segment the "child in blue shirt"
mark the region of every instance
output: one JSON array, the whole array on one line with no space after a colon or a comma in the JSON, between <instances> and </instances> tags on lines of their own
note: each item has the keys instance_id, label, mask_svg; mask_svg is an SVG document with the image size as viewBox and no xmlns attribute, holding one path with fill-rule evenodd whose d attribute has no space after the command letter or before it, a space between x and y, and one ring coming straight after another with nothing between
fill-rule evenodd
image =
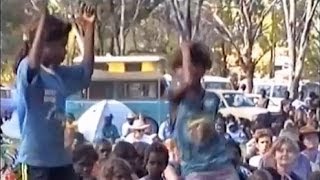
<instances>
[{"instance_id":1,"label":"child in blue shirt","mask_svg":"<svg viewBox=\"0 0 320 180\"><path fill-rule=\"evenodd\" d=\"M73 180L75 176L72 165L71 152L64 145L64 121L66 120L65 111L65 101L68 96L78 91L88 87L93 72L94 56L94 33L95 11L91 6L83 5L81 11L82 13L79 19L81 21L84 31L84 60L80 65L70 66L64 66L60 65L63 61L66 54L66 46L69 33L71 29L71 24L64 22L49 14L45 4L44 4L40 20L26 32L25 46L24 50L20 52L17 62L16 74L17 98L17 108L20 124L21 138L21 142L19 150L18 160L22 165L23 178L35 180L39 179L44 180L50 179Z\"/></svg>"},{"instance_id":2,"label":"child in blue shirt","mask_svg":"<svg viewBox=\"0 0 320 180\"><path fill-rule=\"evenodd\" d=\"M174 65L173 69L177 69L182 68L182 76L179 82L175 86L171 86L168 91L168 98L172 104L177 104L177 110L174 134L180 154L182 170L182 174L187 180L191 179L195 180L200 179L226 179L237 180L238 177L234 168L231 163L229 155L226 150L226 142L225 138L215 132L213 120L218 110L220 99L215 93L205 92L201 85L201 79L207 69L211 68L211 63L209 49L200 43L185 42L177 52L173 63Z\"/></svg>"}]
</instances>

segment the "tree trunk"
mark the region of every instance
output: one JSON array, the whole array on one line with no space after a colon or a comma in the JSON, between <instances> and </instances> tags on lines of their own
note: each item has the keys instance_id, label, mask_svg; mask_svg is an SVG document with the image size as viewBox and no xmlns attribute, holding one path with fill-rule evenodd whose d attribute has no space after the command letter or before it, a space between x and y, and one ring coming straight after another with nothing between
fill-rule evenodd
<instances>
[{"instance_id":1,"label":"tree trunk","mask_svg":"<svg viewBox=\"0 0 320 180\"><path fill-rule=\"evenodd\" d=\"M294 76L290 87L290 93L292 98L296 98L298 96L298 92L299 88L300 78L299 76L295 76L295 78Z\"/></svg>"},{"instance_id":2,"label":"tree trunk","mask_svg":"<svg viewBox=\"0 0 320 180\"><path fill-rule=\"evenodd\" d=\"M221 76L226 77L228 76L227 59L227 56L225 48L225 44L223 41L221 44L221 48L222 60L220 61L222 64Z\"/></svg>"},{"instance_id":3,"label":"tree trunk","mask_svg":"<svg viewBox=\"0 0 320 180\"><path fill-rule=\"evenodd\" d=\"M120 50L119 54L122 55L126 54L125 53L125 34L124 30L125 22L124 23L125 19L125 0L121 0L121 9L120 26L119 38L120 44Z\"/></svg>"},{"instance_id":4,"label":"tree trunk","mask_svg":"<svg viewBox=\"0 0 320 180\"><path fill-rule=\"evenodd\" d=\"M111 55L115 55L114 48L114 43L115 45L114 41L114 37L113 36L110 38L109 51L108 51Z\"/></svg>"},{"instance_id":5,"label":"tree trunk","mask_svg":"<svg viewBox=\"0 0 320 180\"><path fill-rule=\"evenodd\" d=\"M248 61L251 63L247 63L246 69L245 74L246 72L247 84L247 88L246 92L251 93L252 93L253 89L253 84L254 86L253 82L254 76L255 66L253 62L252 61Z\"/></svg>"},{"instance_id":6,"label":"tree trunk","mask_svg":"<svg viewBox=\"0 0 320 180\"><path fill-rule=\"evenodd\" d=\"M275 47L274 45L271 49L270 53L271 53L269 65L269 78L273 78L274 76L274 69L275 55Z\"/></svg>"}]
</instances>

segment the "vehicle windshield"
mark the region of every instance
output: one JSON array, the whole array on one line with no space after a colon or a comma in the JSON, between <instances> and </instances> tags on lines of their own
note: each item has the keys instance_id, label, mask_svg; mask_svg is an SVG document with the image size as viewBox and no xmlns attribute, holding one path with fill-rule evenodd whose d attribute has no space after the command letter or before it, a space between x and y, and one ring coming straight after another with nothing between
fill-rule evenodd
<instances>
[{"instance_id":1,"label":"vehicle windshield","mask_svg":"<svg viewBox=\"0 0 320 180\"><path fill-rule=\"evenodd\" d=\"M226 82L205 82L204 85L205 85L205 89L217 89L230 90L231 88L231 84Z\"/></svg>"},{"instance_id":2,"label":"vehicle windshield","mask_svg":"<svg viewBox=\"0 0 320 180\"><path fill-rule=\"evenodd\" d=\"M273 90L272 97L277 98L284 98L284 96L285 92L289 89L288 88L287 86L279 85L275 85Z\"/></svg>"},{"instance_id":3,"label":"vehicle windshield","mask_svg":"<svg viewBox=\"0 0 320 180\"><path fill-rule=\"evenodd\" d=\"M271 87L270 85L257 85L257 88L256 88L254 93L257 94L261 94L261 91L264 89L266 91L266 95L269 97L270 97Z\"/></svg>"},{"instance_id":4,"label":"vehicle windshield","mask_svg":"<svg viewBox=\"0 0 320 180\"><path fill-rule=\"evenodd\" d=\"M233 107L253 107L255 106L254 102L243 94L239 93L222 93L223 97L226 101L228 105L228 106Z\"/></svg>"},{"instance_id":5,"label":"vehicle windshield","mask_svg":"<svg viewBox=\"0 0 320 180\"><path fill-rule=\"evenodd\" d=\"M90 86L89 93L89 99L113 99L130 100L153 99L157 99L159 96L159 82L157 81L105 81L101 82L92 82Z\"/></svg>"}]
</instances>

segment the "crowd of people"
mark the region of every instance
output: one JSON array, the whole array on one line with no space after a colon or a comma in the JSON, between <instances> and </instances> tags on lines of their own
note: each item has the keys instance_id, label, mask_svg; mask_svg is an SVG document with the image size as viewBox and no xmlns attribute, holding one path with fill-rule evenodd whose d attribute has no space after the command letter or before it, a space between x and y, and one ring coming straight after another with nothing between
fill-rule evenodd
<instances>
[{"instance_id":1,"label":"crowd of people","mask_svg":"<svg viewBox=\"0 0 320 180\"><path fill-rule=\"evenodd\" d=\"M160 126L159 134L151 134L150 127L141 115L129 114L120 134L117 129L112 123L113 114L106 114L104 120L104 126L93 142L88 142L82 133L77 132L77 127L72 116L66 116L64 110L65 99L69 95L87 87L90 81L93 70L94 58L94 33L95 11L92 7L84 4L81 9L81 15L78 19L84 30L84 60L80 65L72 66L64 66L60 65L64 58L68 34L71 29L71 25L49 15L46 8L35 26L32 26L25 40L25 48L21 51L16 70L17 104L21 135L21 141L18 152L18 170L14 173L9 168L4 174L5 179L40 180L154 180L248 180L315 180L320 178L319 122L317 115L319 111L319 97L312 92L305 102L302 92L299 98L292 100L287 91L281 105L280 116L274 121L263 118L258 118L253 122L237 119L232 114L225 117L218 113L220 100L218 96L204 90L201 84L201 78L211 66L210 50L201 43L183 42L176 52L172 61L173 81L166 94L170 104L170 114L168 120ZM264 90L256 106L268 108L268 99Z\"/></svg>"}]
</instances>

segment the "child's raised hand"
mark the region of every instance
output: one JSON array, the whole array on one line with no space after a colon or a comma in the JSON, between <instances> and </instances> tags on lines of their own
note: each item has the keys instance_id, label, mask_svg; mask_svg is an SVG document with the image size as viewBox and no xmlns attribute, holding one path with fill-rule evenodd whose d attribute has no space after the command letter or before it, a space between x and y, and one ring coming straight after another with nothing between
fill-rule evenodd
<instances>
[{"instance_id":1,"label":"child's raised hand","mask_svg":"<svg viewBox=\"0 0 320 180\"><path fill-rule=\"evenodd\" d=\"M87 24L93 24L95 22L96 16L96 11L94 7L95 6L90 5L86 5L84 2L83 5L82 3L80 7L81 13L81 18L87 26Z\"/></svg>"}]
</instances>

